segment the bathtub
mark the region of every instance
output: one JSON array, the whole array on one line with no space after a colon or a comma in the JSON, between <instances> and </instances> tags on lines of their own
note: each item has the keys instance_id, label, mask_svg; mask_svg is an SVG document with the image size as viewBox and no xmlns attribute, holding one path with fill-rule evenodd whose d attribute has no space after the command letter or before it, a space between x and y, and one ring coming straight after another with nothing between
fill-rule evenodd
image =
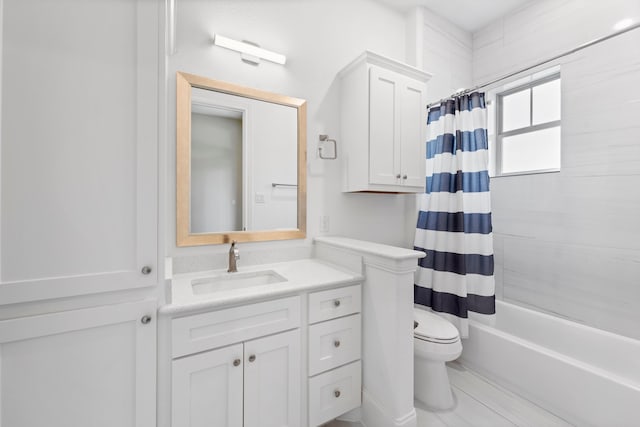
<instances>
[{"instance_id":1,"label":"bathtub","mask_svg":"<svg viewBox=\"0 0 640 427\"><path fill-rule=\"evenodd\" d=\"M496 301L496 316L492 318L472 313L469 320L469 339L464 340L461 363L492 381L521 396L577 426L628 427L640 426L640 341L631 339L501 301Z\"/></svg>"}]
</instances>

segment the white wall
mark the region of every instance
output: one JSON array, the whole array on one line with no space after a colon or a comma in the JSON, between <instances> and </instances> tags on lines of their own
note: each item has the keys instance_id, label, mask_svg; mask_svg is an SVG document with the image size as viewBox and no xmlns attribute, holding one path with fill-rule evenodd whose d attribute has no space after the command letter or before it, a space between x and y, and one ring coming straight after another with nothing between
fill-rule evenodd
<instances>
[{"instance_id":1,"label":"white wall","mask_svg":"<svg viewBox=\"0 0 640 427\"><path fill-rule=\"evenodd\" d=\"M472 87L472 79L473 39L471 33L461 29L428 9L424 9L423 50L423 65L433 76L428 83L427 101L430 103L449 96L460 89Z\"/></svg>"},{"instance_id":2,"label":"white wall","mask_svg":"<svg viewBox=\"0 0 640 427\"><path fill-rule=\"evenodd\" d=\"M473 41L472 34L459 28L434 12L426 8L419 8L408 16L408 25L418 25L418 30L414 31L410 27L407 36L407 44L416 37L415 46L409 46L411 51L417 47L421 49L420 56L415 63L433 75L427 84L427 102L430 103L449 96L461 88L467 88L472 86L472 73ZM413 196L406 199L405 242L403 246L412 247L414 241L418 207L417 198ZM408 57L412 52L408 52ZM417 20L417 24L413 22Z\"/></svg>"},{"instance_id":3,"label":"white wall","mask_svg":"<svg viewBox=\"0 0 640 427\"><path fill-rule=\"evenodd\" d=\"M308 201L307 206L308 240L318 234L321 215L329 215L330 233L402 246L405 240L405 196L372 194L341 194L341 172L338 161L319 160L316 153L319 134L327 134L337 140L339 146L343 142L338 134L340 111L337 72L367 48L400 61L405 60L405 16L371 0L316 0L294 1L277 0L219 1L179 0L177 4L176 53L168 58L168 106L175 105L175 71L182 71L269 91L306 99L308 110L307 136L308 148ZM175 134L175 109L169 108L167 115L167 132L169 136L167 216L167 256L218 254L228 251L227 245L179 249L175 247L175 198L174 194L175 148L172 142ZM210 45L214 32L236 39L246 39L288 56L286 66L264 62L256 67L243 63L238 53ZM284 249L305 241L251 243L251 249Z\"/></svg>"},{"instance_id":4,"label":"white wall","mask_svg":"<svg viewBox=\"0 0 640 427\"><path fill-rule=\"evenodd\" d=\"M491 182L496 260L496 283L498 297L532 306L597 327L639 339L640 312L637 307L640 296L640 213L640 122L640 29L559 60L562 77L562 169L560 173L496 178ZM475 83L478 84L570 49L611 32L613 24L624 18L640 19L640 3L636 0L616 0L605 2L565 1L547 0L530 3L474 34L473 70Z\"/></svg>"}]
</instances>

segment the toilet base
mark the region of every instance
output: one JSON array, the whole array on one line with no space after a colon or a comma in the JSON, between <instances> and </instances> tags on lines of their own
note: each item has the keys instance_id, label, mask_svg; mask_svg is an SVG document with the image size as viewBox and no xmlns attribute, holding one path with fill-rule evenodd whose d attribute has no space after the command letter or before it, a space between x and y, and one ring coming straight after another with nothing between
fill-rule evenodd
<instances>
[{"instance_id":1,"label":"toilet base","mask_svg":"<svg viewBox=\"0 0 640 427\"><path fill-rule=\"evenodd\" d=\"M455 402L451 388L445 363L442 361L429 361L423 358L414 357L414 368L415 372L414 379L414 397L430 409L437 410L446 410L451 409L455 406Z\"/></svg>"}]
</instances>

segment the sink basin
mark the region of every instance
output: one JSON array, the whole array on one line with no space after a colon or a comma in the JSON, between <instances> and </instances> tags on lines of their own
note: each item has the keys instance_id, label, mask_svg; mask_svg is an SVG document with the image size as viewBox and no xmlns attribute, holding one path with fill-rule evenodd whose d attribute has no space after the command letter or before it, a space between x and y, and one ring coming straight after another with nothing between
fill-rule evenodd
<instances>
[{"instance_id":1,"label":"sink basin","mask_svg":"<svg viewBox=\"0 0 640 427\"><path fill-rule=\"evenodd\" d=\"M191 283L194 295L199 295L219 291L246 288L284 282L288 281L284 277L271 270L262 271L241 273L226 273L206 278L194 279Z\"/></svg>"}]
</instances>

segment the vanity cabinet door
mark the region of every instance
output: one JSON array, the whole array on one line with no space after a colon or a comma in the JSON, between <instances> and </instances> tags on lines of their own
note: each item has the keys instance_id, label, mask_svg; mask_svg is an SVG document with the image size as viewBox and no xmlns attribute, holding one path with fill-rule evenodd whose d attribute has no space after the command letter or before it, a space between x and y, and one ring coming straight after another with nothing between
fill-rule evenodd
<instances>
[{"instance_id":1,"label":"vanity cabinet door","mask_svg":"<svg viewBox=\"0 0 640 427\"><path fill-rule=\"evenodd\" d=\"M104 427L156 427L156 341L155 300L134 303L111 305L0 321L0 426L5 427L70 427L81 426Z\"/></svg>"},{"instance_id":2,"label":"vanity cabinet door","mask_svg":"<svg viewBox=\"0 0 640 427\"><path fill-rule=\"evenodd\" d=\"M172 370L172 426L177 427L243 427L243 344L237 344L231 346L174 360Z\"/></svg>"},{"instance_id":3,"label":"vanity cabinet door","mask_svg":"<svg viewBox=\"0 0 640 427\"><path fill-rule=\"evenodd\" d=\"M246 342L244 352L245 367L244 390L244 427L266 427L270 426L287 427L297 427L301 425L301 401L300 330L291 331Z\"/></svg>"}]
</instances>

